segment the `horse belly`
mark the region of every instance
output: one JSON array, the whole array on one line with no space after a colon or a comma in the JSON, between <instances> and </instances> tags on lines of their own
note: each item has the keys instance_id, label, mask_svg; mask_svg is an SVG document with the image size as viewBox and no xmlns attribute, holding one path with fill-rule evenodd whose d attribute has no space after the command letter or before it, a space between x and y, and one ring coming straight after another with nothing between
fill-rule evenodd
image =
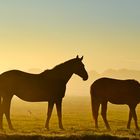
<instances>
[{"instance_id":1,"label":"horse belly","mask_svg":"<svg viewBox=\"0 0 140 140\"><path fill-rule=\"evenodd\" d=\"M36 102L39 101L43 101L56 100L63 97L64 94L63 94L65 91L64 87L62 88L58 88L51 85L41 86L33 86L33 88L30 84L30 87L20 88L18 88L20 89L15 91L15 95L22 99L26 101Z\"/></svg>"},{"instance_id":2,"label":"horse belly","mask_svg":"<svg viewBox=\"0 0 140 140\"><path fill-rule=\"evenodd\" d=\"M96 87L94 88L93 97L95 98L101 102L108 101L115 104L126 104L130 99L132 102L132 97L127 96L129 95L128 92L122 89L110 87L111 86L107 87L109 86L104 87L104 86L101 88Z\"/></svg>"},{"instance_id":3,"label":"horse belly","mask_svg":"<svg viewBox=\"0 0 140 140\"><path fill-rule=\"evenodd\" d=\"M35 90L29 90L27 91L23 89L24 90L15 93L16 96L25 101L35 102L40 101L48 101L50 97L48 95L50 94L46 94L48 93L40 90L38 91L39 90L33 91Z\"/></svg>"},{"instance_id":4,"label":"horse belly","mask_svg":"<svg viewBox=\"0 0 140 140\"><path fill-rule=\"evenodd\" d=\"M116 98L111 99L113 98L107 100L109 101L109 102L113 104L127 104L127 101L124 99L122 99L118 98L120 99Z\"/></svg>"}]
</instances>

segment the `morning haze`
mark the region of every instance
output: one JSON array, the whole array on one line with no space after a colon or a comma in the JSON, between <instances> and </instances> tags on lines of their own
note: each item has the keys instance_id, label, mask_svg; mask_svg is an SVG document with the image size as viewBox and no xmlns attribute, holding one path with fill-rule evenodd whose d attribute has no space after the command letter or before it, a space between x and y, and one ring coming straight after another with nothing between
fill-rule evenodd
<instances>
[{"instance_id":1,"label":"morning haze","mask_svg":"<svg viewBox=\"0 0 140 140\"><path fill-rule=\"evenodd\" d=\"M29 136L40 135L37 138L43 139L49 136L69 138L70 135L80 138L89 135L98 135L102 134L122 136L138 137L140 136L140 132L134 131L133 130L134 125L132 123L132 131L125 128L128 117L128 107L124 106L118 106L109 104L108 117L109 123L113 131L108 131L104 130L104 124L99 120L99 131L95 129L92 118L90 94L90 87L93 82L99 78L106 77L121 79L134 79L140 82L140 27L140 1L138 0L19 0L5 0L0 0L0 74L5 72L1 81L0 88L8 94L2 93L1 102L4 103L3 112L0 110L0 128L4 128L6 130L6 134L12 136L13 132L8 129L8 125L10 129L15 128L14 137L24 135L22 136L31 135ZM63 108L61 111L62 96L59 102L53 100L49 103L33 103L20 100L17 96L30 101L38 101L36 100L32 100L34 93L45 93L42 89L42 84L46 92L48 89L55 95L61 84L63 85L62 92L67 94L63 101ZM57 106L50 122L50 127L53 130L47 131L43 126L46 121L45 127L49 129L49 122L54 103ZM67 80L65 79L68 83L60 81L60 76L66 76L64 73L67 73ZM10 113L10 102L14 94L17 94L11 104L11 116ZM62 68L61 73L55 71L58 65ZM54 77L54 79L49 78L43 79L44 72L49 77ZM58 127L63 129L62 118L63 119L65 131L59 131ZM75 65L70 64L78 64L79 72L75 69L73 72ZM0 130L0 137L5 135L5 131ZM50 84L55 83L58 82L57 89ZM138 114L137 115L140 119L140 106L137 109ZM2 124L3 113L6 117L9 124L7 124L5 117ZM41 102L46 96L46 94L42 94ZM80 71L82 68L85 74L82 76ZM67 65L68 60L75 62ZM27 92L32 95L29 100ZM48 94L50 97L57 97L58 96L51 96L52 94ZM62 66L66 65L64 71ZM48 113L46 113L46 109L48 106ZM10 92L12 88L15 92ZM40 94L36 94L36 97L41 95ZM48 88L46 89L46 81ZM9 95L10 95L8 102L7 100ZM65 87L67 92L64 92ZM51 79L51 82L47 79ZM20 96L20 92L23 94ZM58 112L58 118L56 117ZM12 126L11 119L13 123Z\"/></svg>"}]
</instances>

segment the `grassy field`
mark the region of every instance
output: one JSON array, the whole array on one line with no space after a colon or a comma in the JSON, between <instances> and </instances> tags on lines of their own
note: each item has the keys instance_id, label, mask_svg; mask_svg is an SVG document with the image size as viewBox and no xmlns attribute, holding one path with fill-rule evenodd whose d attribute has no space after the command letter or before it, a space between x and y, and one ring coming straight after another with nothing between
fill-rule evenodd
<instances>
[{"instance_id":1,"label":"grassy field","mask_svg":"<svg viewBox=\"0 0 140 140\"><path fill-rule=\"evenodd\" d=\"M130 130L126 129L126 126L128 118L128 107L124 105L122 106L115 105L109 104L108 109L108 118L110 125L112 129L111 131L107 131L102 120L101 116L99 114L99 130L94 129L94 122L92 118L91 112L90 97L65 97L63 101L63 122L65 129L64 131L59 130L58 125L56 110L56 108L54 108L52 116L50 123L50 131L47 131L44 127L45 122L46 118L47 106L47 102L39 103L32 103L21 101L20 99L16 100L12 100L11 113L11 117L15 130L13 131L9 130L7 124L4 117L4 130L0 131L0 135L1 135L0 139L3 139L9 137L13 137L13 139L18 139L19 136L23 136L27 139L31 137L35 137L32 139L38 139L38 135L40 140L41 139L50 138L50 139L58 137L59 139L64 138L70 138L74 137L74 139L78 138L80 139L85 137L85 139L89 138L93 139L92 135L93 136L97 139L102 136L107 137L108 140L110 135L111 136L117 136L112 138L114 139L117 137L122 137L123 139L128 138L132 139L136 138L139 139L140 137L140 131L136 131L134 126L134 122L132 121L131 129ZM137 109L137 114L140 121L140 106L138 106ZM140 122L139 120L139 124L140 126Z\"/></svg>"}]
</instances>

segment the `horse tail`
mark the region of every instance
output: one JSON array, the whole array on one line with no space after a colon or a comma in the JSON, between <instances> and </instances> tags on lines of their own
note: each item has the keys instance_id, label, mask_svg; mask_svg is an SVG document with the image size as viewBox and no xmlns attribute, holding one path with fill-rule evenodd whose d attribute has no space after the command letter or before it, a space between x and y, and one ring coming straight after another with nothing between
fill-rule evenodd
<instances>
[{"instance_id":1,"label":"horse tail","mask_svg":"<svg viewBox=\"0 0 140 140\"><path fill-rule=\"evenodd\" d=\"M99 111L100 103L97 98L95 97L95 93L96 91L95 91L94 86L92 84L90 88L90 95L91 95L91 109L92 109L92 115L94 120L95 120L95 123L97 122L97 119L98 119L98 111ZM98 127L98 126L95 126ZM97 125L95 124L95 125Z\"/></svg>"}]
</instances>

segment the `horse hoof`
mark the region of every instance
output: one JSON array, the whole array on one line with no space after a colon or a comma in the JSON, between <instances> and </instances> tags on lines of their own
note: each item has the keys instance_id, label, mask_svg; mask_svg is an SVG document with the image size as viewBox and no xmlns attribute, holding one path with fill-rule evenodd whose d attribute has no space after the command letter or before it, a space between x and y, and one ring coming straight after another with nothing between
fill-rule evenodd
<instances>
[{"instance_id":1,"label":"horse hoof","mask_svg":"<svg viewBox=\"0 0 140 140\"><path fill-rule=\"evenodd\" d=\"M45 126L45 128L48 132L50 130L49 127Z\"/></svg>"},{"instance_id":2,"label":"horse hoof","mask_svg":"<svg viewBox=\"0 0 140 140\"><path fill-rule=\"evenodd\" d=\"M111 128L107 128L108 131L111 131Z\"/></svg>"},{"instance_id":3,"label":"horse hoof","mask_svg":"<svg viewBox=\"0 0 140 140\"><path fill-rule=\"evenodd\" d=\"M137 130L138 132L140 130L139 127L135 129Z\"/></svg>"},{"instance_id":4,"label":"horse hoof","mask_svg":"<svg viewBox=\"0 0 140 140\"><path fill-rule=\"evenodd\" d=\"M61 131L62 130L66 130L62 127L59 127Z\"/></svg>"},{"instance_id":5,"label":"horse hoof","mask_svg":"<svg viewBox=\"0 0 140 140\"><path fill-rule=\"evenodd\" d=\"M48 131L51 129L47 128L45 129Z\"/></svg>"},{"instance_id":6,"label":"horse hoof","mask_svg":"<svg viewBox=\"0 0 140 140\"><path fill-rule=\"evenodd\" d=\"M2 130L4 130L3 127L0 127L0 130L4 131Z\"/></svg>"},{"instance_id":7,"label":"horse hoof","mask_svg":"<svg viewBox=\"0 0 140 140\"><path fill-rule=\"evenodd\" d=\"M97 126L95 126L95 129L98 130L100 128Z\"/></svg>"},{"instance_id":8,"label":"horse hoof","mask_svg":"<svg viewBox=\"0 0 140 140\"><path fill-rule=\"evenodd\" d=\"M14 131L16 130L12 127L8 128L13 131Z\"/></svg>"}]
</instances>

